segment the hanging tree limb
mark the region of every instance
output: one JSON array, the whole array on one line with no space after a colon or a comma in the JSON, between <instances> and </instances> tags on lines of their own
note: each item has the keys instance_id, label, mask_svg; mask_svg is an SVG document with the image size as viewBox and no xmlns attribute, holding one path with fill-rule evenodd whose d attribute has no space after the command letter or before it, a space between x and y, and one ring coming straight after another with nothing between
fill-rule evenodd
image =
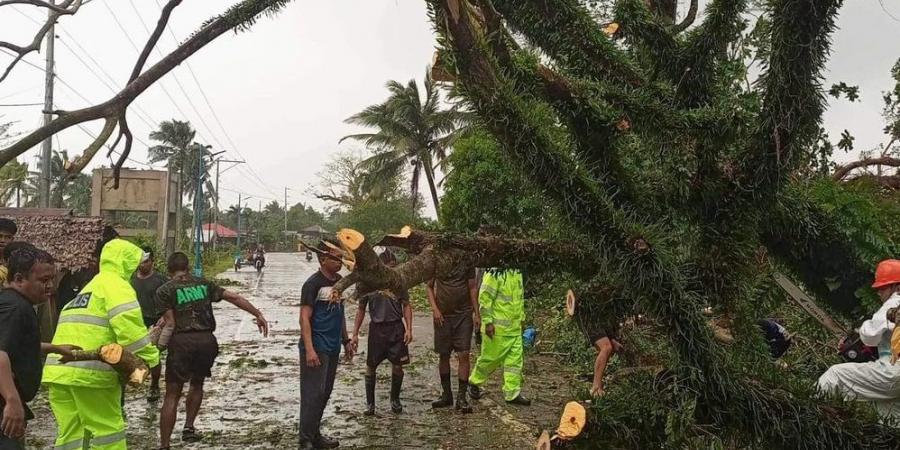
<instances>
[{"instance_id":1,"label":"hanging tree limb","mask_svg":"<svg viewBox=\"0 0 900 450\"><path fill-rule=\"evenodd\" d=\"M58 117L45 126L41 127L0 151L0 167L51 136L64 130L79 124L103 118L117 120L121 126L123 117L128 106L149 87L203 47L230 30L243 31L249 28L260 16L277 14L290 0L244 0L231 7L222 14L209 20L195 33L171 53L133 79L114 97L100 104L66 113ZM121 133L118 139L125 138L127 146L129 132ZM121 167L121 157L116 167ZM173 4L171 0L167 6Z\"/></svg>"},{"instance_id":2,"label":"hanging tree limb","mask_svg":"<svg viewBox=\"0 0 900 450\"><path fill-rule=\"evenodd\" d=\"M90 2L90 0L65 0L58 5L53 6L48 3L35 0L31 1L25 0L9 0L5 1L0 1L0 7L7 5L20 4L28 4L48 8L51 10L46 20L36 33L30 43L24 46L20 46L4 41L0 41L0 48L5 48L12 51L16 54L12 61L8 65L0 76L0 84L6 79L16 65L28 54L40 50L41 44L52 26L56 23L60 16L67 15L72 15L78 12L82 5Z\"/></svg>"},{"instance_id":3,"label":"hanging tree limb","mask_svg":"<svg viewBox=\"0 0 900 450\"><path fill-rule=\"evenodd\" d=\"M685 17L681 22L674 26L670 30L673 34L677 34L683 31L693 24L696 19L697 14L699 7L699 0L691 0L690 6L688 11Z\"/></svg>"},{"instance_id":4,"label":"hanging tree limb","mask_svg":"<svg viewBox=\"0 0 900 450\"><path fill-rule=\"evenodd\" d=\"M872 166L879 166L900 167L900 158L886 157L872 158L866 158L836 167L834 172L832 175L832 179L839 181L843 180L854 170L860 168L864 168Z\"/></svg>"}]
</instances>

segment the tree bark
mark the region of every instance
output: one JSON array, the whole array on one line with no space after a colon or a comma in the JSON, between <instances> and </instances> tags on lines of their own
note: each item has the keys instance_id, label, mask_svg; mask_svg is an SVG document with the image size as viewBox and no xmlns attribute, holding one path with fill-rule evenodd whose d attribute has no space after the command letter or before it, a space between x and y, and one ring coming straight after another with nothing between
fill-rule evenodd
<instances>
[{"instance_id":1,"label":"tree bark","mask_svg":"<svg viewBox=\"0 0 900 450\"><path fill-rule=\"evenodd\" d=\"M428 183L434 206L437 220L440 224L440 208L439 199L437 191L434 177L433 168L430 157L424 164L424 169L426 177L427 183ZM416 213L415 209L413 212Z\"/></svg>"},{"instance_id":2,"label":"tree bark","mask_svg":"<svg viewBox=\"0 0 900 450\"><path fill-rule=\"evenodd\" d=\"M138 385L143 383L150 371L142 360L126 350L120 344L107 344L98 349L89 351L73 351L74 361L101 361L110 365L126 380L130 383Z\"/></svg>"},{"instance_id":3,"label":"tree bark","mask_svg":"<svg viewBox=\"0 0 900 450\"><path fill-rule=\"evenodd\" d=\"M398 293L430 280L447 276L469 268L513 267L528 270L532 273L558 267L569 267L576 274L591 275L597 270L598 264L594 255L572 242L516 239L496 236L470 236L448 233L437 233L408 230L408 234L389 235L374 245L403 248L414 255L410 260L394 268L387 267L381 262L363 235L353 230L344 229L337 234L346 255L344 259L353 261L353 273L339 281L334 287L335 295L340 295L355 283L362 283L365 291L386 289Z\"/></svg>"}]
</instances>

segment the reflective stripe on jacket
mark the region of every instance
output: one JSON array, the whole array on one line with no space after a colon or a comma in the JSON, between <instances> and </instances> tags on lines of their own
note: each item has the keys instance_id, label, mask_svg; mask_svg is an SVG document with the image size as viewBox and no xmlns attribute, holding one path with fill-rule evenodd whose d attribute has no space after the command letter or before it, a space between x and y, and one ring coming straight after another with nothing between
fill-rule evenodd
<instances>
[{"instance_id":1,"label":"reflective stripe on jacket","mask_svg":"<svg viewBox=\"0 0 900 450\"><path fill-rule=\"evenodd\" d=\"M115 239L106 244L101 252L99 273L84 287L80 293L63 308L52 343L76 345L86 350L94 350L106 344L117 343L143 360L151 367L159 365L159 351L150 341L135 291L131 288L130 277L139 265L143 252L139 247L125 240ZM43 382L74 386L105 387L118 385L119 377L112 367L100 361L82 361L60 364L58 355L50 354L47 359L43 374Z\"/></svg>"},{"instance_id":2,"label":"reflective stripe on jacket","mask_svg":"<svg viewBox=\"0 0 900 450\"><path fill-rule=\"evenodd\" d=\"M497 272L485 271L482 279L482 283L479 292L479 302L483 328L488 324L494 324L495 333L499 335L517 336L522 334L522 324L525 319L523 275L518 270L506 270Z\"/></svg>"}]
</instances>

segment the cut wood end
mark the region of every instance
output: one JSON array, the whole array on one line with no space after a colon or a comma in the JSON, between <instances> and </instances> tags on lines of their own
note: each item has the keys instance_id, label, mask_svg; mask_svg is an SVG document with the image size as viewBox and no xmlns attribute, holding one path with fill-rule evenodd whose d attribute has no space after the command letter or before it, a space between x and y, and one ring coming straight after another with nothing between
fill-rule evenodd
<instances>
[{"instance_id":1,"label":"cut wood end","mask_svg":"<svg viewBox=\"0 0 900 450\"><path fill-rule=\"evenodd\" d=\"M411 235L413 230L411 226L407 225L401 229L400 233L396 234L390 234L387 236L394 238L407 238Z\"/></svg>"},{"instance_id":2,"label":"cut wood end","mask_svg":"<svg viewBox=\"0 0 900 450\"><path fill-rule=\"evenodd\" d=\"M566 404L562 415L560 419L560 423L557 432L560 440L572 440L581 434L586 423L586 419L587 415L586 410L583 405L578 402L573 401Z\"/></svg>"},{"instance_id":3,"label":"cut wood end","mask_svg":"<svg viewBox=\"0 0 900 450\"><path fill-rule=\"evenodd\" d=\"M630 122L626 119L623 118L617 122L616 127L620 132L624 132L628 131L631 127L631 126Z\"/></svg>"},{"instance_id":4,"label":"cut wood end","mask_svg":"<svg viewBox=\"0 0 900 450\"><path fill-rule=\"evenodd\" d=\"M575 313L576 303L576 299L575 294L573 290L569 289L566 294L566 312L569 317L573 317Z\"/></svg>"},{"instance_id":5,"label":"cut wood end","mask_svg":"<svg viewBox=\"0 0 900 450\"><path fill-rule=\"evenodd\" d=\"M602 31L608 36L606 37L611 37L616 34L620 27L618 23L616 22L612 22L603 28Z\"/></svg>"},{"instance_id":6,"label":"cut wood end","mask_svg":"<svg viewBox=\"0 0 900 450\"><path fill-rule=\"evenodd\" d=\"M143 368L135 369L131 374L129 378L129 383L136 385L140 385L145 382L149 374L149 369Z\"/></svg>"},{"instance_id":7,"label":"cut wood end","mask_svg":"<svg viewBox=\"0 0 900 450\"><path fill-rule=\"evenodd\" d=\"M547 431L543 431L536 442L535 447L536 450L551 450L551 441L549 433Z\"/></svg>"},{"instance_id":8,"label":"cut wood end","mask_svg":"<svg viewBox=\"0 0 900 450\"><path fill-rule=\"evenodd\" d=\"M342 246L349 251L356 251L365 241L365 236L361 233L352 229L342 229L337 233L337 237Z\"/></svg>"},{"instance_id":9,"label":"cut wood end","mask_svg":"<svg viewBox=\"0 0 900 450\"><path fill-rule=\"evenodd\" d=\"M101 347L100 352L101 359L108 364L114 365L119 363L122 359L124 349L121 345L113 343L114 344L108 344Z\"/></svg>"}]
</instances>

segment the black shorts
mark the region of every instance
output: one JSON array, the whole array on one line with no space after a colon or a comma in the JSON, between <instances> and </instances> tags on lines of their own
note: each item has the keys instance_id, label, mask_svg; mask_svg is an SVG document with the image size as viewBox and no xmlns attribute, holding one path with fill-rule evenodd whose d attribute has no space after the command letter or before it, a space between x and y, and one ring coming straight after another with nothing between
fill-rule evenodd
<instances>
[{"instance_id":1,"label":"black shorts","mask_svg":"<svg viewBox=\"0 0 900 450\"><path fill-rule=\"evenodd\" d=\"M591 348L595 347L597 341L603 338L607 338L611 340L618 339L616 338L617 330L613 327L605 327L599 323L591 323L590 321L583 318L577 319L579 328L587 341L587 343Z\"/></svg>"},{"instance_id":2,"label":"black shorts","mask_svg":"<svg viewBox=\"0 0 900 450\"><path fill-rule=\"evenodd\" d=\"M452 315L444 315L444 323L440 326L436 321L434 324L434 348L435 352L441 355L448 355L453 352L466 352L470 351L474 325L471 311Z\"/></svg>"},{"instance_id":3,"label":"black shorts","mask_svg":"<svg viewBox=\"0 0 900 450\"><path fill-rule=\"evenodd\" d=\"M408 347L404 341L405 329L402 320L382 323L371 323L369 328L367 365L370 367L376 367L387 358L393 365L404 365L410 362Z\"/></svg>"},{"instance_id":4,"label":"black shorts","mask_svg":"<svg viewBox=\"0 0 900 450\"><path fill-rule=\"evenodd\" d=\"M168 354L166 362L166 381L182 383L194 381L200 381L211 376L211 370L219 351L217 340L212 332L187 332L185 333L175 333L170 340L168 346Z\"/></svg>"}]
</instances>

